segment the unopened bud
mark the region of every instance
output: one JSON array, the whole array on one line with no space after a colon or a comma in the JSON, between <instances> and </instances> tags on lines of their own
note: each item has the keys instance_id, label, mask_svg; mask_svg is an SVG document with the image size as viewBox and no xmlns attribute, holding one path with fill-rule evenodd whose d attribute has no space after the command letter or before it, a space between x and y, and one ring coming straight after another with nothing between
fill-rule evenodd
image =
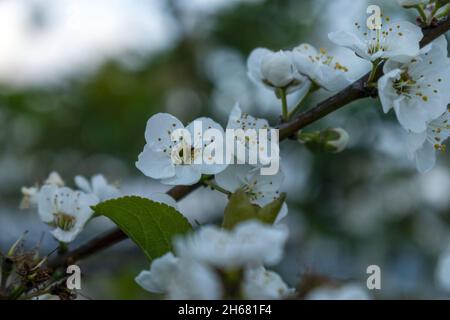
<instances>
[{"instance_id":1,"label":"unopened bud","mask_svg":"<svg viewBox=\"0 0 450 320\"><path fill-rule=\"evenodd\" d=\"M309 132L311 133L300 132L298 135L298 140L311 150L311 151L321 153L338 153L344 150L348 143L349 139L349 135L344 129L340 128L331 128L323 131Z\"/></svg>"}]
</instances>

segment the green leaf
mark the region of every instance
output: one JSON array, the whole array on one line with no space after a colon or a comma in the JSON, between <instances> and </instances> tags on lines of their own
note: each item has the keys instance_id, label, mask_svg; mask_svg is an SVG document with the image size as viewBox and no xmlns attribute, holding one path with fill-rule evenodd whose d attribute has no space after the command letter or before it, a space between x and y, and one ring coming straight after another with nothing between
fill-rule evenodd
<instances>
[{"instance_id":1,"label":"green leaf","mask_svg":"<svg viewBox=\"0 0 450 320\"><path fill-rule=\"evenodd\" d=\"M280 211L286 196L283 192L278 199L276 199L264 207L259 206L251 203L249 196L242 189L238 190L230 196L228 204L225 210L223 223L223 227L227 229L231 229L238 224L247 220L256 219L264 223L273 224Z\"/></svg>"},{"instance_id":2,"label":"green leaf","mask_svg":"<svg viewBox=\"0 0 450 320\"><path fill-rule=\"evenodd\" d=\"M186 218L174 208L164 204L152 201L148 199L134 196L128 196L120 198L106 201L93 207L95 214L104 216L110 219L141 248L147 257L151 260L161 256L172 250L172 241L173 237L180 234L185 234L193 229Z\"/></svg>"}]
</instances>

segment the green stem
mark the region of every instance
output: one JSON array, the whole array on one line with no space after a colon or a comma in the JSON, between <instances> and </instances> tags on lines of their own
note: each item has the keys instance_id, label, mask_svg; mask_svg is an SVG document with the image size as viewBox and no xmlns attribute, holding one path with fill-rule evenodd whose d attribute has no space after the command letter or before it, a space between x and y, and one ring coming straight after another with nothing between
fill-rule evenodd
<instances>
[{"instance_id":1,"label":"green stem","mask_svg":"<svg viewBox=\"0 0 450 320\"><path fill-rule=\"evenodd\" d=\"M310 88L308 93L301 98L300 101L298 101L296 105L288 114L288 119L289 119L299 111L302 107L303 106L302 103L308 95L320 89L320 88L317 84L313 83Z\"/></svg>"},{"instance_id":2,"label":"green stem","mask_svg":"<svg viewBox=\"0 0 450 320\"><path fill-rule=\"evenodd\" d=\"M415 7L419 14L421 18L424 23L427 23L427 17L422 5L419 5L415 6Z\"/></svg>"},{"instance_id":3,"label":"green stem","mask_svg":"<svg viewBox=\"0 0 450 320\"><path fill-rule=\"evenodd\" d=\"M376 77L378 70L378 69L381 64L382 60L380 58L379 60L375 60L372 65L372 70L369 76L369 78L367 84L368 86L372 86L372 84L374 81Z\"/></svg>"},{"instance_id":4,"label":"green stem","mask_svg":"<svg viewBox=\"0 0 450 320\"><path fill-rule=\"evenodd\" d=\"M217 185L217 184L210 180L205 180L204 179L203 184L210 187L214 190L216 190L228 196L232 193Z\"/></svg>"},{"instance_id":5,"label":"green stem","mask_svg":"<svg viewBox=\"0 0 450 320\"><path fill-rule=\"evenodd\" d=\"M280 98L282 102L282 117L283 121L287 121L289 119L288 108L287 100L286 89L281 89L280 92Z\"/></svg>"}]
</instances>

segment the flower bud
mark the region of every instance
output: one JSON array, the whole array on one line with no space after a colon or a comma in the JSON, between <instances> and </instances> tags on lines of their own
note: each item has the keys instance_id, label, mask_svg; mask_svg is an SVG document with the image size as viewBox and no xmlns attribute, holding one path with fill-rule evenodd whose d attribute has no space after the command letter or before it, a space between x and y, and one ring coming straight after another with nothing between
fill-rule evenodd
<instances>
[{"instance_id":1,"label":"flower bud","mask_svg":"<svg viewBox=\"0 0 450 320\"><path fill-rule=\"evenodd\" d=\"M294 72L293 67L292 60L288 53L281 51L268 54L262 59L261 66L261 72L264 79L270 85L274 87L281 88L287 86L290 82L294 80Z\"/></svg>"},{"instance_id":2,"label":"flower bud","mask_svg":"<svg viewBox=\"0 0 450 320\"><path fill-rule=\"evenodd\" d=\"M340 128L332 128L322 131L318 131L309 133L301 132L298 135L298 140L306 145L311 151L319 153L338 153L344 150L348 143L349 139L349 135L344 129Z\"/></svg>"}]
</instances>

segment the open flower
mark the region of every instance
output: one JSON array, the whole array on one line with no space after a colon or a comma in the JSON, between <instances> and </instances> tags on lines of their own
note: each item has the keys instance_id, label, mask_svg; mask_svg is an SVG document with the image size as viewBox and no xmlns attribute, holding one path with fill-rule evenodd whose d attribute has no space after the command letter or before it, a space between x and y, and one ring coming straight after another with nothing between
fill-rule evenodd
<instances>
[{"instance_id":1,"label":"open flower","mask_svg":"<svg viewBox=\"0 0 450 320\"><path fill-rule=\"evenodd\" d=\"M289 287L277 273L267 270L263 267L259 267L254 269L250 269L246 271L243 284L243 292L246 299L259 300L276 300L286 298L290 294L294 292L295 290Z\"/></svg>"},{"instance_id":2,"label":"open flower","mask_svg":"<svg viewBox=\"0 0 450 320\"><path fill-rule=\"evenodd\" d=\"M272 90L282 89L289 93L299 90L308 91L311 83L306 76L299 74L294 66L292 52L288 51L280 51L276 52L263 48L256 48L251 53L248 59L247 64L249 77L258 84L262 84L266 87Z\"/></svg>"},{"instance_id":3,"label":"open flower","mask_svg":"<svg viewBox=\"0 0 450 320\"><path fill-rule=\"evenodd\" d=\"M279 262L282 257L283 252L283 248L288 236L287 228L280 226L270 226L254 220L243 222L230 231L213 226L207 226L203 227L194 234L181 238L175 240L174 245L176 253L181 257L188 257L197 261L219 268L236 268L248 266L273 265Z\"/></svg>"},{"instance_id":4,"label":"open flower","mask_svg":"<svg viewBox=\"0 0 450 320\"><path fill-rule=\"evenodd\" d=\"M175 117L166 113L158 113L150 118L147 123L145 134L146 144L136 163L136 167L147 176L152 178L161 180L161 183L171 185L190 185L194 184L200 180L202 174L215 174L227 168L225 164L216 163L208 164L203 162L203 150L215 142L213 138L206 141L204 135L200 138L195 138L202 132L195 132L195 123L201 125L202 130L215 129L224 136L222 127L211 119L207 118L200 118L194 121L185 128L181 122ZM189 142L181 132L188 133L191 138Z\"/></svg>"},{"instance_id":5,"label":"open flower","mask_svg":"<svg viewBox=\"0 0 450 320\"><path fill-rule=\"evenodd\" d=\"M293 60L298 72L306 76L318 86L330 91L337 91L341 90L350 84L350 82L346 75L347 68L336 61L334 57L330 55L323 49L318 50L311 45L304 43L293 49Z\"/></svg>"},{"instance_id":6,"label":"open flower","mask_svg":"<svg viewBox=\"0 0 450 320\"><path fill-rule=\"evenodd\" d=\"M174 273L177 272L179 259L174 256L172 252L170 252L154 260L151 265L150 270L145 270L140 273L135 279L135 280L141 287L150 292L157 293L165 293L168 291L171 280L172 281Z\"/></svg>"},{"instance_id":7,"label":"open flower","mask_svg":"<svg viewBox=\"0 0 450 320\"><path fill-rule=\"evenodd\" d=\"M92 176L91 181L82 176L75 176L75 183L79 189L86 193L90 193L96 195L100 201L104 201L118 197L120 193L117 187L113 185L108 183L104 176L100 174Z\"/></svg>"},{"instance_id":8,"label":"open flower","mask_svg":"<svg viewBox=\"0 0 450 320\"><path fill-rule=\"evenodd\" d=\"M215 176L215 180L218 186L232 193L236 192L239 189L244 190L250 198L252 203L263 207L280 197L280 189L284 180L284 174L280 169L276 175L260 175L259 168L248 165L232 165L222 172ZM276 224L288 214L288 208L286 203L283 203L275 221Z\"/></svg>"},{"instance_id":9,"label":"open flower","mask_svg":"<svg viewBox=\"0 0 450 320\"><path fill-rule=\"evenodd\" d=\"M385 113L387 113L390 109L394 109L400 124L406 129L413 132L418 133L425 131L427 127L427 123L437 118L444 113L450 100L450 91L448 88L450 81L450 64L447 54L447 41L443 35L422 50L420 55L412 59L405 63L399 63L391 60L386 62L384 66L384 71L385 75L379 79L378 86L380 99Z\"/></svg>"},{"instance_id":10,"label":"open flower","mask_svg":"<svg viewBox=\"0 0 450 320\"><path fill-rule=\"evenodd\" d=\"M450 136L450 112L448 111L436 120L430 122L427 127L427 130L421 133L409 133L407 140L408 155L411 159L415 160L416 166L419 172L426 172L432 169L436 162L436 151L445 151L445 145L443 144Z\"/></svg>"},{"instance_id":11,"label":"open flower","mask_svg":"<svg viewBox=\"0 0 450 320\"><path fill-rule=\"evenodd\" d=\"M267 120L262 118L256 118L248 114L242 112L238 103L236 103L230 114L227 126L227 130L230 129L237 130L242 129L245 134L250 129L255 130L256 135L236 135L236 142L237 146L235 150L233 147L232 153L236 158L238 163L258 164L250 161L251 157L258 155L259 165L265 165L279 159L279 146L278 135L275 136L271 130ZM264 129L268 131L263 142L259 129ZM237 152L242 148L246 152L244 153Z\"/></svg>"},{"instance_id":12,"label":"open flower","mask_svg":"<svg viewBox=\"0 0 450 320\"><path fill-rule=\"evenodd\" d=\"M54 227L52 234L57 240L67 243L73 241L77 235L81 232L85 224L91 217L93 213L91 206L98 204L98 198L91 194L86 194L80 191L75 191L66 187L59 188L52 185L43 186L39 194L38 207L38 212L42 221Z\"/></svg>"},{"instance_id":13,"label":"open flower","mask_svg":"<svg viewBox=\"0 0 450 320\"><path fill-rule=\"evenodd\" d=\"M420 49L420 40L424 37L421 28L409 22L404 21L400 22L391 22L383 23L381 29L377 30L369 30L365 24L363 27L360 23L355 23L355 33L344 31L333 32L328 35L329 39L334 43L352 50L358 56L369 61L375 61L379 59L392 59L398 61L403 61L418 54Z\"/></svg>"}]
</instances>

